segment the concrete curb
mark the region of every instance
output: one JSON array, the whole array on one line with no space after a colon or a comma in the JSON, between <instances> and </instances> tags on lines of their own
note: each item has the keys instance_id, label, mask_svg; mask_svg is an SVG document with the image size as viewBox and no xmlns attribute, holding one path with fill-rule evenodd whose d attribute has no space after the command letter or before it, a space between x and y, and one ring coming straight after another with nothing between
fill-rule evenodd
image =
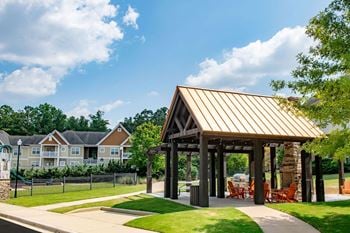
<instances>
[{"instance_id":1,"label":"concrete curb","mask_svg":"<svg viewBox=\"0 0 350 233\"><path fill-rule=\"evenodd\" d=\"M0 213L0 216L6 219L9 219L22 223L35 227L48 231L58 233L71 233L73 232L63 230L58 228L49 226L39 223L31 221L18 217L17 217L10 215L2 213Z\"/></svg>"},{"instance_id":2,"label":"concrete curb","mask_svg":"<svg viewBox=\"0 0 350 233\"><path fill-rule=\"evenodd\" d=\"M121 213L133 215L142 216L152 215L157 214L157 213L145 211L135 210L126 209L116 208L104 207L102 207L99 209L105 211L110 212Z\"/></svg>"},{"instance_id":3,"label":"concrete curb","mask_svg":"<svg viewBox=\"0 0 350 233\"><path fill-rule=\"evenodd\" d=\"M71 214L85 212L93 211L97 210L101 210L102 206L99 206L95 207L90 207L77 209L64 213L61 214Z\"/></svg>"}]
</instances>

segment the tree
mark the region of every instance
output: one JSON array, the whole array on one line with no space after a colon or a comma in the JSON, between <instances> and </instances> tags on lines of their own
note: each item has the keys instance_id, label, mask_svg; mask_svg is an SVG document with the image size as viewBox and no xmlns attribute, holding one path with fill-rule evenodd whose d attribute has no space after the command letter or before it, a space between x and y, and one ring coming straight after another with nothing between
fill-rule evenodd
<instances>
[{"instance_id":1,"label":"tree","mask_svg":"<svg viewBox=\"0 0 350 233\"><path fill-rule=\"evenodd\" d=\"M109 124L108 120L103 119L104 112L103 112L99 110L94 115L90 114L89 117L91 121L90 124L89 130L94 131L106 131L108 130L107 125Z\"/></svg>"},{"instance_id":2,"label":"tree","mask_svg":"<svg viewBox=\"0 0 350 233\"><path fill-rule=\"evenodd\" d=\"M228 156L227 161L227 167L228 171L227 171L229 175L233 175L234 173L241 172L243 173L246 172L248 165L248 155L246 154L232 154Z\"/></svg>"},{"instance_id":3,"label":"tree","mask_svg":"<svg viewBox=\"0 0 350 233\"><path fill-rule=\"evenodd\" d=\"M146 168L148 158L147 155L148 150L153 147L159 146L161 143L160 135L161 127L154 124L150 122L146 122L138 126L133 134L132 133L131 140L132 144L131 151L132 155L131 157L130 164L137 166L139 170L140 175L146 175L147 166ZM154 173L158 173L164 166L164 160L159 156L154 156L152 165Z\"/></svg>"},{"instance_id":4,"label":"tree","mask_svg":"<svg viewBox=\"0 0 350 233\"><path fill-rule=\"evenodd\" d=\"M123 126L131 133L133 133L138 126L146 122L151 122L156 125L161 126L163 126L166 116L167 108L165 107L161 107L163 108L157 109L154 113L152 110L144 109L141 113L137 113L134 117L129 117L124 119Z\"/></svg>"},{"instance_id":5,"label":"tree","mask_svg":"<svg viewBox=\"0 0 350 233\"><path fill-rule=\"evenodd\" d=\"M315 41L315 45L311 47L307 53L302 53L297 56L298 66L292 73L293 81L283 81L281 80L273 81L271 85L275 91L288 88L301 97L292 102L284 103L300 110L310 118L317 122L322 127L331 125L337 130L333 130L328 137L315 140L305 145L305 149L311 152L321 155L334 155L336 159L344 159L346 155L350 154L350 133L349 129L350 115L350 78L349 74L350 68L350 1L346 0L334 0L327 8L311 19L306 29L306 34Z\"/></svg>"}]
</instances>

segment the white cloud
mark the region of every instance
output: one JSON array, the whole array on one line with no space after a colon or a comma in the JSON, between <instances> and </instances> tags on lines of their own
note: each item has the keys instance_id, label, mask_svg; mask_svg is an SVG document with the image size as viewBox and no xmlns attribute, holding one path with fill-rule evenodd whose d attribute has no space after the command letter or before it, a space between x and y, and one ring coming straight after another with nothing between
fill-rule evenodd
<instances>
[{"instance_id":1,"label":"white cloud","mask_svg":"<svg viewBox=\"0 0 350 233\"><path fill-rule=\"evenodd\" d=\"M16 70L5 76L2 84L1 93L3 97L7 93L15 92L5 87L10 87L9 83L14 83L23 72L34 74L36 78L32 77L25 81L27 86L23 93L30 97L50 95L54 93L59 82L67 72L86 63L95 62L104 62L108 61L112 52L111 46L114 42L123 39L123 32L116 22L115 19L118 7L110 4L108 0L77 0L73 1L57 0L49 0L43 1L29 0L25 1L19 0L6 0L0 2L0 30L7 33L0 33L0 61L4 61L18 64L24 66ZM29 90L42 88L38 83L45 83L49 90L39 94ZM22 75L22 81L26 78ZM37 80L32 83L31 80Z\"/></svg>"},{"instance_id":2,"label":"white cloud","mask_svg":"<svg viewBox=\"0 0 350 233\"><path fill-rule=\"evenodd\" d=\"M116 100L112 102L107 104L102 105L98 107L98 110L100 110L106 113L107 113L125 104L125 102L121 100Z\"/></svg>"},{"instance_id":3,"label":"white cloud","mask_svg":"<svg viewBox=\"0 0 350 233\"><path fill-rule=\"evenodd\" d=\"M151 92L147 93L147 95L152 97L157 96L159 96L159 93L156 91L149 91Z\"/></svg>"},{"instance_id":4,"label":"white cloud","mask_svg":"<svg viewBox=\"0 0 350 233\"><path fill-rule=\"evenodd\" d=\"M225 52L223 56L223 61L220 62L213 59L208 58L199 64L200 69L199 73L195 75L191 75L186 78L186 84L195 86L199 86L219 88L230 88L235 89L255 85L259 79L263 78L272 77L284 78L289 77L291 70L296 66L296 56L299 52L306 51L313 42L306 36L304 27L297 26L293 28L285 28L276 33L273 37L265 41L258 40L240 48L234 48L229 52Z\"/></svg>"},{"instance_id":5,"label":"white cloud","mask_svg":"<svg viewBox=\"0 0 350 233\"><path fill-rule=\"evenodd\" d=\"M127 104L125 101L121 100L115 100L115 101L97 106L95 101L88 100L86 99L82 99L69 111L66 114L69 116L73 116L78 117L82 116L87 117L91 114L95 114L98 110L102 111L106 113L110 112L115 109L125 104Z\"/></svg>"},{"instance_id":6,"label":"white cloud","mask_svg":"<svg viewBox=\"0 0 350 233\"><path fill-rule=\"evenodd\" d=\"M127 10L123 18L123 22L125 25L135 27L133 28L138 29L137 18L138 20L139 14L134 8L133 8L129 5Z\"/></svg>"},{"instance_id":7,"label":"white cloud","mask_svg":"<svg viewBox=\"0 0 350 233\"><path fill-rule=\"evenodd\" d=\"M69 116L79 117L82 116L87 117L92 113L90 109L91 103L93 102L83 99L85 100L80 100L76 106L73 109L66 113Z\"/></svg>"}]
</instances>

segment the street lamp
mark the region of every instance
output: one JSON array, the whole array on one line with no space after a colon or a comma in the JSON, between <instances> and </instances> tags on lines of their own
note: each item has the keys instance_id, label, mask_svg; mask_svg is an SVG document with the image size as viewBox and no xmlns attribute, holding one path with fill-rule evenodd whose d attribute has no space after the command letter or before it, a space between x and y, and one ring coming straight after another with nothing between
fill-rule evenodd
<instances>
[{"instance_id":1,"label":"street lamp","mask_svg":"<svg viewBox=\"0 0 350 233\"><path fill-rule=\"evenodd\" d=\"M15 184L15 192L14 197L17 198L17 192L18 178L19 166L19 162L20 148L22 144L22 140L20 138L17 142L18 147L17 154L17 164L16 169Z\"/></svg>"}]
</instances>

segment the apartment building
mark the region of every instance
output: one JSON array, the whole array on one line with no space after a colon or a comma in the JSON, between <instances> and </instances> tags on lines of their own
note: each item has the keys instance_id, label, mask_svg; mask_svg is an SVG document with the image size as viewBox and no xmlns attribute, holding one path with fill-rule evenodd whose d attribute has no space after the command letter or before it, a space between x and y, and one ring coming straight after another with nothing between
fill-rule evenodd
<instances>
[{"instance_id":1,"label":"apartment building","mask_svg":"<svg viewBox=\"0 0 350 233\"><path fill-rule=\"evenodd\" d=\"M22 142L19 164L20 168L43 167L49 168L52 167L61 167L82 164L94 164L107 163L111 160L118 160L124 162L130 158L130 133L119 123L111 132L68 131L60 132L55 130L47 135L38 135L26 136L10 135L5 132L0 130L0 144L7 144L12 146L12 153L2 152L1 157L10 159L12 167L15 167L17 161L18 149L17 143L20 138Z\"/></svg>"}]
</instances>

